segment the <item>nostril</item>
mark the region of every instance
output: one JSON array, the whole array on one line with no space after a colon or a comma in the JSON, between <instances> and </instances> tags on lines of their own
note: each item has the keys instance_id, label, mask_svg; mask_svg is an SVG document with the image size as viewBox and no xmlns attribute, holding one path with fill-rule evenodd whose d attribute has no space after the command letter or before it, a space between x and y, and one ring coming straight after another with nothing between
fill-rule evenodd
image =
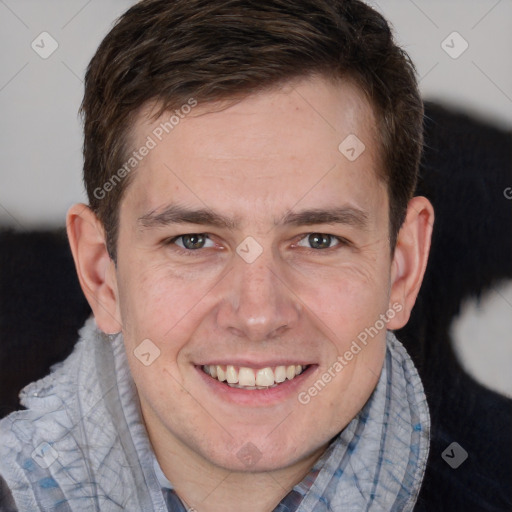
<instances>
[{"instance_id":1,"label":"nostril","mask_svg":"<svg viewBox=\"0 0 512 512\"><path fill-rule=\"evenodd\" d=\"M269 334L269 338L278 338L284 334L284 333L288 328L288 326L286 325L282 325L273 331Z\"/></svg>"}]
</instances>

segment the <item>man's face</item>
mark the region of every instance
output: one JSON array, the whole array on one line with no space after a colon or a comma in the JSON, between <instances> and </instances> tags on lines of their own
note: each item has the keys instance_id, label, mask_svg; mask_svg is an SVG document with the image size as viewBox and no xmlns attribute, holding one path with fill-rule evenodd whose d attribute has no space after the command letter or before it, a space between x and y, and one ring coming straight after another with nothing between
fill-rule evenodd
<instances>
[{"instance_id":1,"label":"man's face","mask_svg":"<svg viewBox=\"0 0 512 512\"><path fill-rule=\"evenodd\" d=\"M222 110L200 104L159 142L151 133L169 114L152 123L141 114L133 132L134 149L144 145L149 134L158 143L140 163L121 203L118 245L117 297L129 362L152 443L181 448L228 470L255 471L282 468L315 454L352 419L363 406L377 383L385 351L385 327L377 331L350 361L344 357L355 339L388 311L390 286L389 209L386 185L376 176L379 164L375 122L371 108L357 89L348 82L337 86L316 77L276 91L254 95ZM339 149L340 144L352 133L366 146L363 153L352 137ZM228 380L245 382L233 387L218 380L226 371ZM308 392L328 372L332 377L315 391ZM145 339L143 362L133 353ZM343 356L342 370L334 363ZM209 215L186 214L199 210Z\"/></svg>"}]
</instances>

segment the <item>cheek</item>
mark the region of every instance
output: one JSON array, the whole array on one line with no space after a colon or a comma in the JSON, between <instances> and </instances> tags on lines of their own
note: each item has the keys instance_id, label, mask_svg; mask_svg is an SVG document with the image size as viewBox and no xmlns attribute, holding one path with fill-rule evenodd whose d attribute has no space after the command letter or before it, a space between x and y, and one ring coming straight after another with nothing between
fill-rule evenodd
<instances>
[{"instance_id":1,"label":"cheek","mask_svg":"<svg viewBox=\"0 0 512 512\"><path fill-rule=\"evenodd\" d=\"M166 403L166 395L172 387L174 395L179 394L183 380L179 363L181 354L198 322L197 314L200 309L198 305L205 293L200 284L192 285L180 279L171 279L167 273L156 267L136 268L126 274L128 278L123 280L123 285L120 289L121 310L123 325L123 335L132 375L140 392L148 401L161 404ZM147 367L137 355L143 353L140 347L144 347L144 353L149 352L151 359L155 358Z\"/></svg>"},{"instance_id":2,"label":"cheek","mask_svg":"<svg viewBox=\"0 0 512 512\"><path fill-rule=\"evenodd\" d=\"M348 266L339 268L325 276L314 275L301 283L299 294L305 306L309 309L330 329L338 336L345 340L357 335L358 331L374 323L381 313L387 311L389 295L389 279L386 274L366 271L361 271L360 267L353 267Z\"/></svg>"},{"instance_id":3,"label":"cheek","mask_svg":"<svg viewBox=\"0 0 512 512\"><path fill-rule=\"evenodd\" d=\"M154 266L142 268L136 265L122 273L119 286L121 311L124 335L134 340L141 338L148 338L162 341L171 338L179 340L180 336L189 324L189 317L194 317L194 311L209 288L208 283L204 280L196 280L191 282L169 274L168 270L163 267Z\"/></svg>"}]
</instances>

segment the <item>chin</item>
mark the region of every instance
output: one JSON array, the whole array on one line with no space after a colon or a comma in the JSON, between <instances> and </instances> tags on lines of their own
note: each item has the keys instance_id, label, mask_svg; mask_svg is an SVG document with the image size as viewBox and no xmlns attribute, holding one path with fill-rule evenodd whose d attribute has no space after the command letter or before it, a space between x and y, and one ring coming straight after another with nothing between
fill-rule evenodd
<instances>
[{"instance_id":1,"label":"chin","mask_svg":"<svg viewBox=\"0 0 512 512\"><path fill-rule=\"evenodd\" d=\"M224 446L225 451L219 451L220 447L218 443L215 449L203 455L214 465L233 472L246 472L253 473L275 471L291 466L311 456L321 448L325 449L326 443L316 446L305 446L305 440L292 442L292 436L286 438L269 441L269 433L265 432L264 434L258 433L252 436L238 436L231 438L229 443ZM305 439L311 440L311 436Z\"/></svg>"}]
</instances>

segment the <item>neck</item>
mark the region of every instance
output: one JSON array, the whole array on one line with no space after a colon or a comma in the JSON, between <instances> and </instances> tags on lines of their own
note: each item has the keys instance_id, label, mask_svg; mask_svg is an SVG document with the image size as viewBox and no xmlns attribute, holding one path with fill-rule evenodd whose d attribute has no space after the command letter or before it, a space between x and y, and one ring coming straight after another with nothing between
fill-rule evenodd
<instances>
[{"instance_id":1,"label":"neck","mask_svg":"<svg viewBox=\"0 0 512 512\"><path fill-rule=\"evenodd\" d=\"M165 475L171 481L176 492L186 506L198 512L217 512L221 510L228 512L238 512L242 509L246 512L271 512L292 489L299 482L305 477L315 462L325 450L324 446L321 451L315 453L293 466L276 470L250 473L232 471L216 466L205 460L201 465L189 459L184 465L186 458L175 452L167 452L165 456L157 457Z\"/></svg>"},{"instance_id":2,"label":"neck","mask_svg":"<svg viewBox=\"0 0 512 512\"><path fill-rule=\"evenodd\" d=\"M198 512L217 512L221 510L228 512L238 512L242 510L249 512L271 512L291 490L307 473L309 469L299 471L299 468L294 468L294 472L280 472L276 471L244 474L223 470L209 474L205 479L205 471L190 473L180 472L175 490L185 505L192 508ZM191 481L187 478L196 478Z\"/></svg>"},{"instance_id":3,"label":"neck","mask_svg":"<svg viewBox=\"0 0 512 512\"><path fill-rule=\"evenodd\" d=\"M149 437L161 469L186 507L197 512L217 512L221 510L225 512L271 512L280 502L308 473L318 459L325 452L326 444L292 465L275 469L251 472L232 470L215 464L173 436L160 425L145 421Z\"/></svg>"}]
</instances>

